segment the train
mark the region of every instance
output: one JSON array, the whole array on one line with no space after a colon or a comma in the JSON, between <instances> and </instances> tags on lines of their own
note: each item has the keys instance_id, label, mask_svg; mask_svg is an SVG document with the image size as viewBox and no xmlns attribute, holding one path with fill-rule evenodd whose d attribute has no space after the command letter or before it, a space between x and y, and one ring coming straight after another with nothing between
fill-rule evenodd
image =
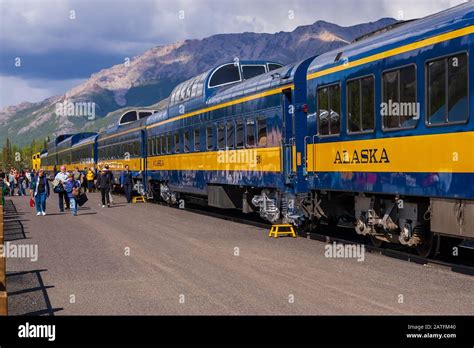
<instances>
[{"instance_id":1,"label":"train","mask_svg":"<svg viewBox=\"0 0 474 348\"><path fill-rule=\"evenodd\" d=\"M41 167L51 170L60 165L108 167L117 174L128 164L133 174L136 193L171 204L196 203L224 209L238 209L245 213L256 213L271 223L290 223L310 231L329 225L349 228L368 238L379 248L391 242L415 248L421 256L430 257L439 252L442 239L468 245L474 240L474 119L472 114L473 96L470 87L474 82L473 63L474 4L469 2L421 19L398 23L366 35L343 47L287 65L271 61L234 61L223 64L181 83L172 90L165 108L158 110L133 110L123 114L118 123L99 133L64 134L55 138L39 156Z\"/></svg>"}]
</instances>

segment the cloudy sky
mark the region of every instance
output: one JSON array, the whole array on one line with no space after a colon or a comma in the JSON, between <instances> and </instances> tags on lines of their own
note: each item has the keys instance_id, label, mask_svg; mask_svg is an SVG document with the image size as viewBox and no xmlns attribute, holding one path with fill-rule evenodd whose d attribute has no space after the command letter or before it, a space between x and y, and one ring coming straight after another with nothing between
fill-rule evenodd
<instances>
[{"instance_id":1,"label":"cloudy sky","mask_svg":"<svg viewBox=\"0 0 474 348\"><path fill-rule=\"evenodd\" d=\"M418 18L460 4L463 0L163 0L0 0L0 108L26 101L39 101L50 96L63 93L87 78L96 71L123 62L125 58L139 54L151 47L191 38L202 38L215 34L247 31L272 33L280 31L290 31L301 25L311 24L317 20L324 20L345 26L376 20L385 17L404 19Z\"/></svg>"}]
</instances>

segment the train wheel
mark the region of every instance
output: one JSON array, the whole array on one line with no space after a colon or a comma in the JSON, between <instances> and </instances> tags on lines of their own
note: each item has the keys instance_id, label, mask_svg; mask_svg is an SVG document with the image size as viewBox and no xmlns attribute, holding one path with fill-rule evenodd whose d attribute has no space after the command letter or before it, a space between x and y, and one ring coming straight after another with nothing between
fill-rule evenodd
<instances>
[{"instance_id":1,"label":"train wheel","mask_svg":"<svg viewBox=\"0 0 474 348\"><path fill-rule=\"evenodd\" d=\"M435 256L438 252L439 251L440 237L439 235L435 235L431 232L426 232L423 239L423 243L417 246L416 248L419 255L426 258L430 258Z\"/></svg>"},{"instance_id":2,"label":"train wheel","mask_svg":"<svg viewBox=\"0 0 474 348\"><path fill-rule=\"evenodd\" d=\"M371 236L370 235L370 240L373 246L377 248L382 248L386 246L386 242L376 238L377 237Z\"/></svg>"}]
</instances>

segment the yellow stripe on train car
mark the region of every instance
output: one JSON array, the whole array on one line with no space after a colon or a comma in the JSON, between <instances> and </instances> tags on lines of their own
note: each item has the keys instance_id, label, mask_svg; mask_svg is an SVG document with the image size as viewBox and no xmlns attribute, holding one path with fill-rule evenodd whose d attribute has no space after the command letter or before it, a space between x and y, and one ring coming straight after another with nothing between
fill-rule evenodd
<instances>
[{"instance_id":1,"label":"yellow stripe on train car","mask_svg":"<svg viewBox=\"0 0 474 348\"><path fill-rule=\"evenodd\" d=\"M459 132L456 133L399 137L337 142L332 142L307 145L307 169L311 172L423 172L450 173L474 173L474 132Z\"/></svg>"},{"instance_id":2,"label":"yellow stripe on train car","mask_svg":"<svg viewBox=\"0 0 474 348\"><path fill-rule=\"evenodd\" d=\"M280 172L281 168L280 161L281 150L280 147L270 147L266 148L257 148L230 150L199 152L148 157L147 162L147 170L192 170L215 171L245 171L268 172Z\"/></svg>"},{"instance_id":3,"label":"yellow stripe on train car","mask_svg":"<svg viewBox=\"0 0 474 348\"><path fill-rule=\"evenodd\" d=\"M140 171L144 170L144 159L142 158L129 158L131 159L124 160L120 160L116 159L112 160L102 160L97 163L98 169L102 169L107 165L109 166L109 170L115 171L124 170L125 166L125 165L129 165L129 169L132 171Z\"/></svg>"},{"instance_id":4,"label":"yellow stripe on train car","mask_svg":"<svg viewBox=\"0 0 474 348\"><path fill-rule=\"evenodd\" d=\"M348 69L369 63L401 54L425 47L468 35L474 33L474 26L469 26L464 28L435 36L409 44L401 46L359 59L351 62L349 61L337 66L317 71L307 75L307 81L312 79Z\"/></svg>"}]
</instances>

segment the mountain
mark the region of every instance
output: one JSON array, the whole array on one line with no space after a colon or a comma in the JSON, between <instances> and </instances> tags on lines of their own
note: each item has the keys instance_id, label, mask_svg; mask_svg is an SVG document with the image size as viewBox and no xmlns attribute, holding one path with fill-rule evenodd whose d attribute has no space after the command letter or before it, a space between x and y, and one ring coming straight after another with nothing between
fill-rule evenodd
<instances>
[{"instance_id":1,"label":"mountain","mask_svg":"<svg viewBox=\"0 0 474 348\"><path fill-rule=\"evenodd\" d=\"M124 108L152 105L167 97L171 91L179 82L205 71L214 66L232 60L236 57L242 60L249 59L267 59L286 64L344 46L356 38L363 35L395 23L396 19L384 18L374 22L345 27L323 21L318 21L311 25L301 26L290 32L279 32L274 34L249 32L234 34L221 34L198 40L186 40L167 45L154 47L125 63L108 68L91 75L89 79L61 96L54 96L37 103L25 102L15 106L9 106L0 111L0 144L4 143L7 136L16 144L22 146L30 143L32 139L44 138L49 135L86 130L99 130L117 119ZM94 102L96 118L92 120L82 117L61 115L57 113L57 103L74 102Z\"/></svg>"}]
</instances>

